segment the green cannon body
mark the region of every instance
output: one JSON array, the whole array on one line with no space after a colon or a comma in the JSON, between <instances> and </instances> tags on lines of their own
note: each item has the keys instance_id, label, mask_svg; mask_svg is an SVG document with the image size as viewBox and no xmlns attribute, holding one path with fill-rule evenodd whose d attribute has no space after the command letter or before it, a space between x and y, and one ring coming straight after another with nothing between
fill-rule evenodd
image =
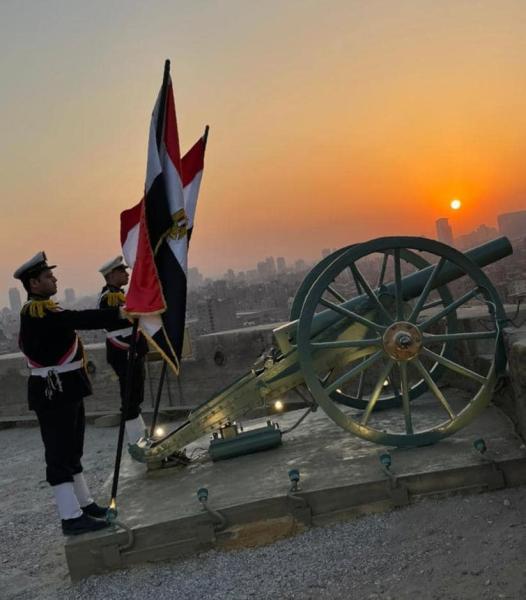
<instances>
[{"instance_id":1,"label":"green cannon body","mask_svg":"<svg viewBox=\"0 0 526 600\"><path fill-rule=\"evenodd\" d=\"M161 440L144 439L129 449L135 460L154 466L206 433L212 433L260 407L265 407L291 390L307 386L314 405L319 406L341 427L369 441L393 446L414 446L433 443L466 425L484 408L491 398L498 371L506 364L500 338L505 315L499 296L481 268L512 254L512 247L506 238L496 239L463 254L439 242L416 237L393 237L378 239L341 249L322 261L307 275L296 296L291 313L291 321L273 331L278 352L259 369L253 369L190 413L186 423ZM492 346L493 360L487 372L480 373L456 360L454 350L459 341L483 340ZM472 399L458 411L451 406L437 382L448 371L465 378L476 388ZM443 407L444 419L430 426L419 427L414 413L416 401L427 391ZM485 311L483 331L467 332L458 330L457 309L474 302ZM398 431L379 430L372 422L372 415L380 408L399 408L401 425ZM373 268L377 270L373 283L371 274Z\"/></svg>"}]
</instances>

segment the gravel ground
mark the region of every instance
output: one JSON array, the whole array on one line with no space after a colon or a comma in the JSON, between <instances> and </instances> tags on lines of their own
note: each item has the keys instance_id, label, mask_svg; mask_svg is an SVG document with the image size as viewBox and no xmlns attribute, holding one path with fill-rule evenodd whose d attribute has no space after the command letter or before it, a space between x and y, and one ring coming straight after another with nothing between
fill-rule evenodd
<instances>
[{"instance_id":1,"label":"gravel ground","mask_svg":"<svg viewBox=\"0 0 526 600\"><path fill-rule=\"evenodd\" d=\"M133 600L154 596L156 600L177 599L314 599L468 600L477 598L525 600L526 593L526 487L465 497L455 496L439 500L426 500L403 509L322 528L314 528L294 538L280 541L266 547L228 552L209 552L189 560L151 565L101 576L94 576L76 584L69 582L58 518L44 476L41 444L38 429L0 429L1 464L0 469L0 600L19 600L48 599ZM95 493L112 470L117 429L87 428L85 465L88 482Z\"/></svg>"}]
</instances>

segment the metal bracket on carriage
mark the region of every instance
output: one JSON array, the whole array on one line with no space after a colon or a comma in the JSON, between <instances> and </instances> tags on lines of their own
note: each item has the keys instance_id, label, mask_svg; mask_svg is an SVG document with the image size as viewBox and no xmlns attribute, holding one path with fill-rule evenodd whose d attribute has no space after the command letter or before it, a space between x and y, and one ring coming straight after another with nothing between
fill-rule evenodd
<instances>
[{"instance_id":1,"label":"metal bracket on carriage","mask_svg":"<svg viewBox=\"0 0 526 600\"><path fill-rule=\"evenodd\" d=\"M291 483L287 496L289 503L290 510L294 519L308 525L312 524L312 511L307 499L297 493L301 489L299 488L300 474L299 469L289 469L288 476Z\"/></svg>"},{"instance_id":2,"label":"metal bracket on carriage","mask_svg":"<svg viewBox=\"0 0 526 600\"><path fill-rule=\"evenodd\" d=\"M276 346L272 345L269 348L264 350L254 363L252 367L253 374L259 375L267 369L273 366L278 360L282 356L279 350Z\"/></svg>"},{"instance_id":3,"label":"metal bracket on carriage","mask_svg":"<svg viewBox=\"0 0 526 600\"><path fill-rule=\"evenodd\" d=\"M495 459L490 454L486 454L488 449L483 438L478 438L473 442L473 446L480 455L480 458L491 466L491 468L485 476L485 483L488 490L504 489L507 485L505 474L500 467Z\"/></svg>"},{"instance_id":4,"label":"metal bracket on carriage","mask_svg":"<svg viewBox=\"0 0 526 600\"><path fill-rule=\"evenodd\" d=\"M383 471L388 479L388 492L394 507L398 507L408 505L410 501L409 493L405 484L399 481L398 477L391 469L392 459L390 453L384 453L380 455L379 460Z\"/></svg>"}]
</instances>

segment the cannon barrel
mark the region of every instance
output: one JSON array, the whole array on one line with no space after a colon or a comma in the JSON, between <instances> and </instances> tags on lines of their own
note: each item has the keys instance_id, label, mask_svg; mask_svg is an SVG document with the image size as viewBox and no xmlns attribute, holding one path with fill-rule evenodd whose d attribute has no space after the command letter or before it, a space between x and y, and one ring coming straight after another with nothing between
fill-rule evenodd
<instances>
[{"instance_id":1,"label":"cannon barrel","mask_svg":"<svg viewBox=\"0 0 526 600\"><path fill-rule=\"evenodd\" d=\"M512 254L513 249L509 240L505 237L500 237L467 251L465 255L481 268ZM418 297L421 293L434 268L434 264L419 271L406 276L402 280L402 295L405 301ZM312 338L339 322L342 318L332 310L328 309L315 315L312 325ZM297 321L293 321L274 330L274 334L281 350L286 352L290 350L290 342L295 343ZM461 277L464 273L457 265L447 262L436 277L433 289L443 286ZM369 298L366 293L344 302L341 306L346 309L361 314L372 308ZM395 295L394 284L392 283L385 286L383 293L389 295Z\"/></svg>"}]
</instances>

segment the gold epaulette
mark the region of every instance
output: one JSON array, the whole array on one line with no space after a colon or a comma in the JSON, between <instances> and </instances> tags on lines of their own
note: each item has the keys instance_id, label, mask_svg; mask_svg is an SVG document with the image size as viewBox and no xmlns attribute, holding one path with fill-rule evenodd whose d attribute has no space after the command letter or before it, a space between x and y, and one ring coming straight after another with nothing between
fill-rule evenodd
<instances>
[{"instance_id":1,"label":"gold epaulette","mask_svg":"<svg viewBox=\"0 0 526 600\"><path fill-rule=\"evenodd\" d=\"M107 292L105 295L106 302L109 307L117 307L125 304L126 300L125 294L120 291L118 292Z\"/></svg>"},{"instance_id":2,"label":"gold epaulette","mask_svg":"<svg viewBox=\"0 0 526 600\"><path fill-rule=\"evenodd\" d=\"M58 304L57 304L52 300L30 300L22 307L21 314L29 312L29 316L35 318L44 318L46 310L54 310L58 308Z\"/></svg>"}]
</instances>

